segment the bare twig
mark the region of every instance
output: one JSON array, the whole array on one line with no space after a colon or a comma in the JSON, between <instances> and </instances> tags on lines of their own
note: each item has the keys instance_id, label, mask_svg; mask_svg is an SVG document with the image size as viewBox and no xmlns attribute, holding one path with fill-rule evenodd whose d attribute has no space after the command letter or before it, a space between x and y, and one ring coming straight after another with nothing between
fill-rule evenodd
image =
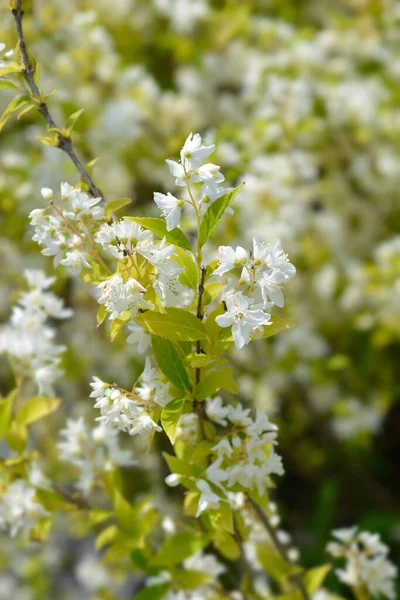
<instances>
[{"instance_id":1,"label":"bare twig","mask_svg":"<svg viewBox=\"0 0 400 600\"><path fill-rule=\"evenodd\" d=\"M59 129L51 115L43 95L35 81L34 74L34 67L30 62L23 31L23 27L22 23L24 14L22 7L22 0L16 0L16 8L12 10L16 25L19 42L19 47L24 67L23 74L32 94L38 102L38 109L48 124L50 128ZM58 147L66 153L79 172L82 178L88 186L91 194L97 198L101 198L102 203L106 205L106 201L102 192L95 184L75 152L71 139L58 131L57 137L58 141Z\"/></svg>"},{"instance_id":2,"label":"bare twig","mask_svg":"<svg viewBox=\"0 0 400 600\"><path fill-rule=\"evenodd\" d=\"M248 500L271 539L277 551L286 562L290 562L286 547L280 541L274 528L271 524L266 514L256 502L249 497ZM292 582L299 590L304 600L311 600L300 574L294 574L291 578Z\"/></svg>"}]
</instances>

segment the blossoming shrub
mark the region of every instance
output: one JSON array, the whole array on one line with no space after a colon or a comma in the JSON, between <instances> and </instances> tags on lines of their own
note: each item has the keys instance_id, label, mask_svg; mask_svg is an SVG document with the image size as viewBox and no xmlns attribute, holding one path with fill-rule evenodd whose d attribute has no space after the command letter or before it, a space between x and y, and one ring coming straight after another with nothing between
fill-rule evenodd
<instances>
[{"instance_id":1,"label":"blossoming shrub","mask_svg":"<svg viewBox=\"0 0 400 600\"><path fill-rule=\"evenodd\" d=\"M270 497L284 472L284 460L277 451L278 426L243 396L244 381L235 380L249 356L247 347L261 348L262 340L277 335L276 356L290 357L289 349L310 340L310 357L326 356L325 347L304 318L305 339L284 316L284 293L296 285L295 268L268 226L264 237L264 211L260 211L261 226L250 227L256 236L245 232L251 216L257 220L257 201L248 202L251 195L259 196L260 179L227 188L220 166L210 162L224 144L205 143L199 133L188 135L177 160L165 160L175 181L172 194L163 173L153 197L157 216L119 216L130 200L122 197L107 203L91 177L93 163L81 164L70 139L80 112L73 113L64 127L58 127L48 109L49 100L40 92L37 65L23 38L21 1L11 0L10 5L20 42L14 52L5 52L0 75L5 86L19 91L5 110L2 125L18 110L20 115L38 109L48 122L48 135L40 140L46 145L61 148L77 167L83 179L78 185L61 184L60 193L42 187L42 206L31 211L32 236L44 256L51 257L61 282L66 273L80 290L91 288L97 303L97 325L113 343L146 359L133 376L117 354L116 362L99 361L91 383L94 414L61 419L58 441L44 436L47 422L58 417L62 391L64 345L57 345L54 320L70 319L73 311L48 289L57 281L36 269L25 270L27 291L18 297L8 325L1 330L0 345L12 368L15 383L0 404L0 432L6 448L1 477L0 524L6 533L34 543L50 544L59 527L61 512L75 535L85 537L102 558L79 560L75 578L84 581L89 596L180 599L273 598L289 600L339 598L323 586L332 567L326 555L304 568L297 547L280 525L279 511ZM379 535L355 529L333 530L335 540L326 549L335 558L346 560L335 573L359 600L381 596L394 599L396 570ZM344 414L335 415L333 430L344 439L357 427L373 430L376 420L357 398L344 405ZM374 302L374 287L368 285L381 267L390 281L396 274L396 243L381 245L375 256L377 266L361 278ZM192 3L198 7L184 23L174 3L154 3L160 14L168 15L177 31L208 18L208 3ZM329 301L329 285L334 287L336 274L320 272L319 295ZM290 156L305 180L312 179L303 155ZM349 286L343 296L343 304L354 308L354 294ZM340 370L347 357L333 356L332 370ZM251 372L255 381L265 364L265 354ZM279 184L273 193L285 204L285 189ZM89 302L88 318L94 333L95 315ZM263 172L266 156L250 167ZM365 416L351 425L351 416L365 410ZM294 115L293 134L304 126ZM116 582L134 586L115 591ZM48 453L59 457L47 463ZM70 476L60 477L61 466ZM242 246L233 243L240 234ZM270 112L262 118L278 118Z\"/></svg>"}]
</instances>

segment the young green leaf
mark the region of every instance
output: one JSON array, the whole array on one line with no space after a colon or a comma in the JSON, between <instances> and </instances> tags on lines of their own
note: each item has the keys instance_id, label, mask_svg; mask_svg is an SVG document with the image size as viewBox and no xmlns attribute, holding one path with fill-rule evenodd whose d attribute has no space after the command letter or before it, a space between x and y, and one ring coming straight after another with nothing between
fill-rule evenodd
<instances>
[{"instance_id":1,"label":"young green leaf","mask_svg":"<svg viewBox=\"0 0 400 600\"><path fill-rule=\"evenodd\" d=\"M222 388L223 388L235 394L238 394L238 389L237 384L233 377L231 367L227 367L217 371L213 371L205 375L197 386L195 392L196 399L200 401L208 397L213 395Z\"/></svg>"},{"instance_id":2,"label":"young green leaf","mask_svg":"<svg viewBox=\"0 0 400 600\"><path fill-rule=\"evenodd\" d=\"M12 404L16 394L16 390L14 390L5 398L0 398L0 439L5 435L9 427L11 420L11 414Z\"/></svg>"},{"instance_id":3,"label":"young green leaf","mask_svg":"<svg viewBox=\"0 0 400 600\"><path fill-rule=\"evenodd\" d=\"M154 356L160 369L176 387L183 391L190 389L190 383L188 375L180 354L170 340L152 335L152 347Z\"/></svg>"},{"instance_id":4,"label":"young green leaf","mask_svg":"<svg viewBox=\"0 0 400 600\"><path fill-rule=\"evenodd\" d=\"M0 118L0 132L12 114L14 112L18 110L26 105L30 102L29 98L26 96L16 96L8 105Z\"/></svg>"},{"instance_id":5,"label":"young green leaf","mask_svg":"<svg viewBox=\"0 0 400 600\"><path fill-rule=\"evenodd\" d=\"M44 396L36 396L27 401L17 415L17 423L20 425L27 425L46 416L58 408L61 402L61 398L52 398Z\"/></svg>"},{"instance_id":6,"label":"young green leaf","mask_svg":"<svg viewBox=\"0 0 400 600\"><path fill-rule=\"evenodd\" d=\"M159 549L156 555L151 562L151 566L161 566L166 567L175 565L180 563L188 557L204 548L209 541L207 536L199 534L195 532L179 532L181 533L172 534Z\"/></svg>"},{"instance_id":7,"label":"young green leaf","mask_svg":"<svg viewBox=\"0 0 400 600\"><path fill-rule=\"evenodd\" d=\"M121 198L110 201L105 208L105 216L107 217L111 216L112 213L116 212L125 206L131 203L132 202L132 198Z\"/></svg>"},{"instance_id":8,"label":"young green leaf","mask_svg":"<svg viewBox=\"0 0 400 600\"><path fill-rule=\"evenodd\" d=\"M172 444L175 444L177 426L180 418L185 401L185 397L175 399L168 403L163 409L161 415L161 422L164 430L167 434Z\"/></svg>"},{"instance_id":9,"label":"young green leaf","mask_svg":"<svg viewBox=\"0 0 400 600\"><path fill-rule=\"evenodd\" d=\"M174 341L195 341L204 339L208 336L200 320L194 315L181 308L166 308L165 313L161 313L152 311L147 311L134 319L150 333Z\"/></svg>"},{"instance_id":10,"label":"young green leaf","mask_svg":"<svg viewBox=\"0 0 400 600\"><path fill-rule=\"evenodd\" d=\"M304 578L304 583L307 590L310 595L314 595L321 586L332 567L330 564L325 564L312 568L305 573Z\"/></svg>"},{"instance_id":11,"label":"young green leaf","mask_svg":"<svg viewBox=\"0 0 400 600\"><path fill-rule=\"evenodd\" d=\"M192 247L186 235L178 228L176 228L171 231L167 231L165 220L159 218L145 217L126 217L126 218L135 222L141 226L149 230L161 238L165 238L170 243L186 249L187 250L192 251Z\"/></svg>"},{"instance_id":12,"label":"young green leaf","mask_svg":"<svg viewBox=\"0 0 400 600\"><path fill-rule=\"evenodd\" d=\"M200 227L200 243L202 247L212 234L218 224L226 209L243 187L244 183L242 183L234 189L212 203L207 210L202 219Z\"/></svg>"},{"instance_id":13,"label":"young green leaf","mask_svg":"<svg viewBox=\"0 0 400 600\"><path fill-rule=\"evenodd\" d=\"M135 596L135 600L160 600L164 598L170 586L170 583L162 583L164 584L159 584L146 587L139 591Z\"/></svg>"}]
</instances>

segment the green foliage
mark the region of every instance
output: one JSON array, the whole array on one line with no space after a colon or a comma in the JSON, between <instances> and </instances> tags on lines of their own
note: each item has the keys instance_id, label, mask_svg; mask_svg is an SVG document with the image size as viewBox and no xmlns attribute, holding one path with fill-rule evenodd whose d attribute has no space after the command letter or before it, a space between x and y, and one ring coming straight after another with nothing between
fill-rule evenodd
<instances>
[{"instance_id":1,"label":"green foliage","mask_svg":"<svg viewBox=\"0 0 400 600\"><path fill-rule=\"evenodd\" d=\"M211 236L227 208L242 188L244 184L241 184L231 191L215 201L211 205L207 210L202 219L200 227L200 245L203 246Z\"/></svg>"},{"instance_id":2,"label":"green foliage","mask_svg":"<svg viewBox=\"0 0 400 600\"><path fill-rule=\"evenodd\" d=\"M110 217L111 215L132 202L132 198L119 198L114 200L113 200L108 203L107 204L105 208L105 215L106 217Z\"/></svg>"},{"instance_id":3,"label":"green foliage","mask_svg":"<svg viewBox=\"0 0 400 600\"><path fill-rule=\"evenodd\" d=\"M22 96L17 96L11 100L0 118L0 132L4 126L12 115L12 114L28 104L30 100L28 96L20 95ZM0 69L0 76L2 76L2 69Z\"/></svg>"},{"instance_id":4,"label":"green foliage","mask_svg":"<svg viewBox=\"0 0 400 600\"><path fill-rule=\"evenodd\" d=\"M233 376L231 366L226 367L224 366L218 370L211 371L205 374L195 389L195 395L198 400L204 400L208 397L213 395L218 392L222 388L228 390L234 394L238 393L238 388Z\"/></svg>"},{"instance_id":5,"label":"green foliage","mask_svg":"<svg viewBox=\"0 0 400 600\"><path fill-rule=\"evenodd\" d=\"M134 319L150 333L172 341L195 341L205 339L207 335L202 323L192 314L183 309L175 308L165 308L165 313L161 313L152 311L146 311Z\"/></svg>"},{"instance_id":6,"label":"green foliage","mask_svg":"<svg viewBox=\"0 0 400 600\"><path fill-rule=\"evenodd\" d=\"M28 425L50 414L58 408L62 400L59 398L51 398L44 396L35 396L27 401L18 413L17 416L17 423L21 425Z\"/></svg>"},{"instance_id":7,"label":"green foliage","mask_svg":"<svg viewBox=\"0 0 400 600\"><path fill-rule=\"evenodd\" d=\"M184 233L178 228L176 228L171 231L167 231L166 224L164 219L148 217L124 217L132 221L149 230L161 238L165 238L170 243L187 250L192 251L192 246Z\"/></svg>"},{"instance_id":8,"label":"green foliage","mask_svg":"<svg viewBox=\"0 0 400 600\"><path fill-rule=\"evenodd\" d=\"M161 418L161 422L164 430L168 436L172 444L175 444L177 426L182 413L182 412L186 399L185 397L175 399L170 402L162 409Z\"/></svg>"},{"instance_id":9,"label":"green foliage","mask_svg":"<svg viewBox=\"0 0 400 600\"><path fill-rule=\"evenodd\" d=\"M182 562L188 557L204 548L209 542L208 537L195 532L184 532L173 534L167 539L158 550L151 562L151 566L168 567L176 565Z\"/></svg>"},{"instance_id":10,"label":"green foliage","mask_svg":"<svg viewBox=\"0 0 400 600\"><path fill-rule=\"evenodd\" d=\"M183 391L190 390L190 383L187 371L180 355L173 343L168 339L153 335L152 338L152 348L154 356L160 369L176 387Z\"/></svg>"}]
</instances>

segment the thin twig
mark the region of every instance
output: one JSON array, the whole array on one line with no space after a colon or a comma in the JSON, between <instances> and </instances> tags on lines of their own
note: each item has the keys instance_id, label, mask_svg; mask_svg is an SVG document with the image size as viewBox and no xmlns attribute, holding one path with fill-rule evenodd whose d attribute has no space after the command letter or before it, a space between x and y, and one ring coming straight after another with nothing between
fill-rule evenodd
<instances>
[{"instance_id":1,"label":"thin twig","mask_svg":"<svg viewBox=\"0 0 400 600\"><path fill-rule=\"evenodd\" d=\"M286 562L291 562L288 555L285 545L281 543L274 528L269 521L268 517L257 503L248 496L248 500L271 539L275 547L278 552ZM294 574L291 578L292 582L298 589L305 600L311 600L300 574Z\"/></svg>"},{"instance_id":2,"label":"thin twig","mask_svg":"<svg viewBox=\"0 0 400 600\"><path fill-rule=\"evenodd\" d=\"M16 0L16 8L11 11L15 19L19 43L19 47L24 67L23 74L33 95L39 101L38 109L50 127L58 130L58 127L51 115L44 99L44 96L40 90L34 78L34 66L30 64L27 48L24 36L22 23L24 14L22 7L22 0ZM75 152L71 139L59 132L57 133L58 147L66 153L79 172L82 178L88 186L91 193L95 198L100 198L103 204L107 204L102 192L95 184Z\"/></svg>"},{"instance_id":3,"label":"thin twig","mask_svg":"<svg viewBox=\"0 0 400 600\"><path fill-rule=\"evenodd\" d=\"M206 269L202 266L200 272L201 273L198 288L198 293L197 310L196 315L200 322L203 318L203 311L202 302L204 291L204 286L206 274ZM193 404L194 409L199 419L200 432L203 439L207 439L204 423L204 403L195 400ZM196 386L199 384L201 376L201 368L196 366L195 375L195 380ZM196 351L199 355L202 351L201 343L199 339L196 343Z\"/></svg>"}]
</instances>

